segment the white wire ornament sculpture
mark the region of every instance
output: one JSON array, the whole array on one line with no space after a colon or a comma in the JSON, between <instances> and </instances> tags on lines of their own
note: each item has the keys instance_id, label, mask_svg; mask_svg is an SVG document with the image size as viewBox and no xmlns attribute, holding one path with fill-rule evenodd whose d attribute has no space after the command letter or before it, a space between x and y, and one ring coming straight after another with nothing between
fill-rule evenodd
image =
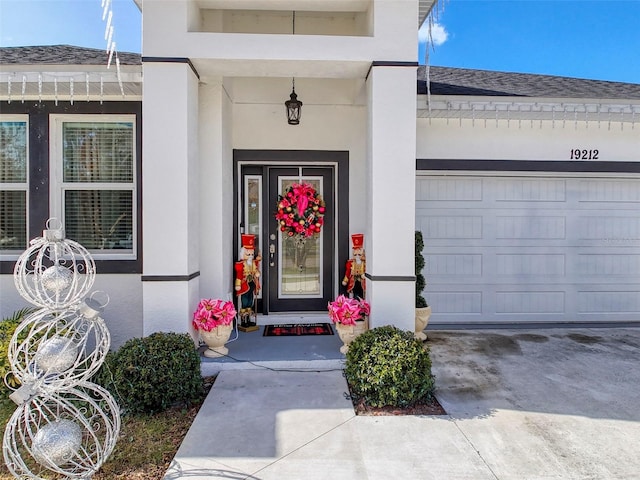
<instances>
[{"instance_id":1,"label":"white wire ornament sculpture","mask_svg":"<svg viewBox=\"0 0 640 480\"><path fill-rule=\"evenodd\" d=\"M57 228L52 227L53 219L48 219L47 224L47 229L43 231L43 236L32 240L29 247L17 260L14 270L14 282L18 291L23 298L39 307L54 310L64 309L80 302L89 292L95 280L95 264L89 252L81 245L74 241L65 239L61 226Z\"/></svg>"},{"instance_id":2,"label":"white wire ornament sculpture","mask_svg":"<svg viewBox=\"0 0 640 480\"><path fill-rule=\"evenodd\" d=\"M65 239L61 228L51 228L51 218L42 237L32 240L29 248L19 257L14 270L14 281L19 292L25 299L41 308L26 317L17 327L8 348L11 373L21 384L9 397L19 406L6 425L3 441L4 461L15 478L42 480L53 472L70 479L87 480L98 470L114 449L120 428L119 407L108 391L89 381L103 363L110 346L110 334L100 314L108 302L100 303L95 299L95 293L85 299L95 280L95 265L88 251L78 243Z\"/></svg>"}]
</instances>

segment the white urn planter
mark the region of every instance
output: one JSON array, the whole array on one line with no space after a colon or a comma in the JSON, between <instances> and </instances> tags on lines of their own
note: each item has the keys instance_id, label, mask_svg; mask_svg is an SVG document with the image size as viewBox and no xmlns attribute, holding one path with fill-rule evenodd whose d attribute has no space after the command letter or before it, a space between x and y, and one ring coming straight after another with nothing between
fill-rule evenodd
<instances>
[{"instance_id":1,"label":"white urn planter","mask_svg":"<svg viewBox=\"0 0 640 480\"><path fill-rule=\"evenodd\" d=\"M366 320L356 322L356 325L346 325L339 323L335 323L336 330L343 344L340 348L340 352L346 355L349 348L349 344L356 338L360 335L368 330L368 318L364 319Z\"/></svg>"},{"instance_id":2,"label":"white urn planter","mask_svg":"<svg viewBox=\"0 0 640 480\"><path fill-rule=\"evenodd\" d=\"M423 341L427 340L427 336L424 332L428 324L429 319L431 315L431 306L420 308L415 308L415 329L414 338Z\"/></svg>"},{"instance_id":3,"label":"white urn planter","mask_svg":"<svg viewBox=\"0 0 640 480\"><path fill-rule=\"evenodd\" d=\"M208 348L204 351L203 356L210 358L216 358L227 355L229 351L227 347L224 346L229 340L233 327L233 322L228 325L220 325L209 331L201 330L200 333L201 337L206 344Z\"/></svg>"}]
</instances>

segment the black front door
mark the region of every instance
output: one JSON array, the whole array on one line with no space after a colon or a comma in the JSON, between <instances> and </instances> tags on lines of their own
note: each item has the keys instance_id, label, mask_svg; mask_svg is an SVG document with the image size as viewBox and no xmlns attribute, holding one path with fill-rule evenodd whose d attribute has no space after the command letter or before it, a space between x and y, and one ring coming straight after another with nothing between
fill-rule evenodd
<instances>
[{"instance_id":1,"label":"black front door","mask_svg":"<svg viewBox=\"0 0 640 480\"><path fill-rule=\"evenodd\" d=\"M335 186L336 174L334 166L294 166L246 165L241 168L239 185L240 199L239 219L241 232L255 234L261 260L260 264L262 289L258 301L258 312L265 314L279 312L314 311L326 310L328 302L334 298L336 246L335 241L336 216L335 199ZM303 239L298 236L291 237L283 233L275 216L279 195L293 183L308 183L322 196L326 208L320 233Z\"/></svg>"},{"instance_id":2,"label":"black front door","mask_svg":"<svg viewBox=\"0 0 640 480\"><path fill-rule=\"evenodd\" d=\"M333 298L334 268L334 237L335 219L334 196L334 173L332 168L314 167L297 168L277 167L268 167L268 202L270 209L266 219L267 245L263 259L264 268L268 281L268 293L265 289L264 295L268 295L268 308L270 312L297 311L314 311L326 309L327 303ZM326 208L321 232L310 237L288 236L281 231L274 215L279 195L294 183L309 183L323 198Z\"/></svg>"}]
</instances>

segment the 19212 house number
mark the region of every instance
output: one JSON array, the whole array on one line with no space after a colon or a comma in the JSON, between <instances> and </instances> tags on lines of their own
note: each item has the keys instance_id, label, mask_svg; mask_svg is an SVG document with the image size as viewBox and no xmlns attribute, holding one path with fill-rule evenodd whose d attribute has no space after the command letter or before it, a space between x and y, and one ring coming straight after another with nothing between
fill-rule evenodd
<instances>
[{"instance_id":1,"label":"19212 house number","mask_svg":"<svg viewBox=\"0 0 640 480\"><path fill-rule=\"evenodd\" d=\"M570 160L597 160L599 155L599 149L570 149Z\"/></svg>"}]
</instances>

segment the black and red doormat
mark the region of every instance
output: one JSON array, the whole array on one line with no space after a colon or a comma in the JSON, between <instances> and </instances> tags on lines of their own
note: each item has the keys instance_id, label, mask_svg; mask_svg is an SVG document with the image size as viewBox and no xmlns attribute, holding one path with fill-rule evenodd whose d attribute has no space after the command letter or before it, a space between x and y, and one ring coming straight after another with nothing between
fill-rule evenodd
<instances>
[{"instance_id":1,"label":"black and red doormat","mask_svg":"<svg viewBox=\"0 0 640 480\"><path fill-rule=\"evenodd\" d=\"M311 324L283 324L267 325L264 327L263 336L293 336L316 335L333 335L333 329L329 323L315 323Z\"/></svg>"}]
</instances>

